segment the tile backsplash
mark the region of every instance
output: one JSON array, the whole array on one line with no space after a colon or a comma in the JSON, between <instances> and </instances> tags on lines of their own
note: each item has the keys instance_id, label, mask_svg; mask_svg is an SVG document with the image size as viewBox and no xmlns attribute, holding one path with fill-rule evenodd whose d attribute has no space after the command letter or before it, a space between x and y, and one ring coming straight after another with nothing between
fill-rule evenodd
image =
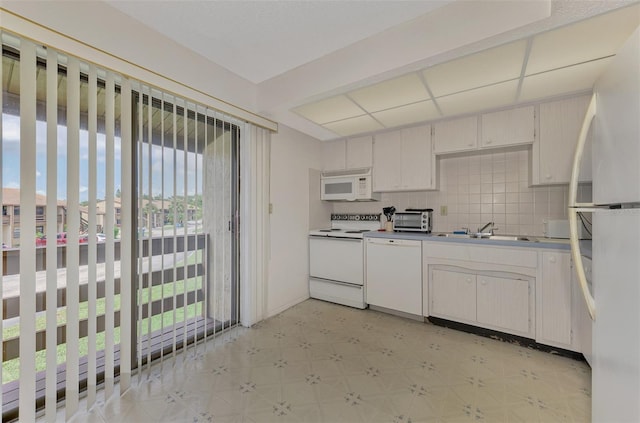
<instances>
[{"instance_id":1,"label":"tile backsplash","mask_svg":"<svg viewBox=\"0 0 640 423\"><path fill-rule=\"evenodd\" d=\"M393 205L399 211L412 207L434 209L434 232L447 232L464 228L469 228L473 231L491 221L495 222L496 233L540 236L544 236L544 221L551 219L567 219L568 185L533 187L529 186L530 149L482 153L469 156L439 158L439 191L421 192L384 193L379 202L365 203L334 203L334 212L377 213L382 211L382 207ZM591 185L580 186L579 201L590 201ZM441 214L442 208L446 208L446 215Z\"/></svg>"}]
</instances>

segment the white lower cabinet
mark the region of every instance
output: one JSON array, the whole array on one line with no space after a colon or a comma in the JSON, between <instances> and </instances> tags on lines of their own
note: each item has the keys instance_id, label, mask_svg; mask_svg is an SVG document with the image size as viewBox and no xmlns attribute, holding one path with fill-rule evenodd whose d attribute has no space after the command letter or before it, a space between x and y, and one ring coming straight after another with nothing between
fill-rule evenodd
<instances>
[{"instance_id":1,"label":"white lower cabinet","mask_svg":"<svg viewBox=\"0 0 640 423\"><path fill-rule=\"evenodd\" d=\"M540 253L540 276L536 301L537 309L536 342L573 351L582 352L589 362L591 356L591 328L592 322L589 315L580 289L577 283L570 253L565 251L550 251ZM583 258L583 263L587 277L590 281L591 265L591 260Z\"/></svg>"},{"instance_id":2,"label":"white lower cabinet","mask_svg":"<svg viewBox=\"0 0 640 423\"><path fill-rule=\"evenodd\" d=\"M582 353L589 364L592 365L592 336L593 322L588 310L581 290L578 285L577 276L572 271L572 287L575 309L575 316L574 321L577 328L574 332L576 336L579 349ZM590 291L593 292L591 284L592 278L592 260L583 256L582 260L587 281Z\"/></svg>"},{"instance_id":3,"label":"white lower cabinet","mask_svg":"<svg viewBox=\"0 0 640 423\"><path fill-rule=\"evenodd\" d=\"M462 271L441 270L435 266L430 272L429 290L430 306L429 312L431 316L443 318L522 336L531 336L532 297L530 288L531 278L518 279L503 277L489 276L485 274L475 274L471 269Z\"/></svg>"},{"instance_id":4,"label":"white lower cabinet","mask_svg":"<svg viewBox=\"0 0 640 423\"><path fill-rule=\"evenodd\" d=\"M570 254L566 252L541 252L540 257L541 276L538 282L538 296L537 300L538 314L536 333L536 342L568 349L571 349L573 343L572 334L572 311L573 307L571 277L571 261Z\"/></svg>"},{"instance_id":5,"label":"white lower cabinet","mask_svg":"<svg viewBox=\"0 0 640 423\"><path fill-rule=\"evenodd\" d=\"M514 248L446 242L423 241L424 261L424 316L431 316L533 339L538 343L571 351L582 352L590 358L591 323L578 286L575 282L570 251L542 248ZM584 259L585 271L590 274L590 260Z\"/></svg>"},{"instance_id":6,"label":"white lower cabinet","mask_svg":"<svg viewBox=\"0 0 640 423\"><path fill-rule=\"evenodd\" d=\"M530 281L525 279L516 279L485 276L477 276L477 320L479 324L498 330L519 335L526 336L531 333L531 306Z\"/></svg>"},{"instance_id":7,"label":"white lower cabinet","mask_svg":"<svg viewBox=\"0 0 640 423\"><path fill-rule=\"evenodd\" d=\"M468 273L433 269L430 273L430 291L429 295L430 301L430 315L473 324L476 320L476 275Z\"/></svg>"},{"instance_id":8,"label":"white lower cabinet","mask_svg":"<svg viewBox=\"0 0 640 423\"><path fill-rule=\"evenodd\" d=\"M422 241L395 239L386 239L366 238L366 300L368 304L422 317Z\"/></svg>"}]
</instances>

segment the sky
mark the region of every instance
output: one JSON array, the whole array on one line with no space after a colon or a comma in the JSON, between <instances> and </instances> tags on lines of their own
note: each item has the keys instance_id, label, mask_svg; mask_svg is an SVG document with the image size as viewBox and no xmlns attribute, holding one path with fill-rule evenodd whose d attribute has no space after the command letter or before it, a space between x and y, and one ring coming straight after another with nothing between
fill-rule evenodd
<instances>
[{"instance_id":1,"label":"sky","mask_svg":"<svg viewBox=\"0 0 640 423\"><path fill-rule=\"evenodd\" d=\"M143 194L149 194L149 164L151 168L151 187L152 195L167 198L174 196L173 183L173 152L169 149L153 145L151 155L147 144L142 150L142 168ZM18 115L2 114L2 182L4 188L20 188L20 121ZM36 192L46 196L47 175L46 154L46 122L36 121ZM57 186L57 198L64 201L67 197L67 126L58 125ZM89 200L89 154L88 131L80 130L80 173L79 177L80 193L80 202ZM97 139L96 198L105 199L106 139L104 134L99 133ZM187 174L188 181L187 192L190 196L202 192L202 156L189 153L187 159L188 166ZM114 192L121 188L121 140L116 136L114 148L115 163ZM176 158L176 195L184 195L184 153L179 153ZM163 185L163 171L165 176Z\"/></svg>"}]
</instances>

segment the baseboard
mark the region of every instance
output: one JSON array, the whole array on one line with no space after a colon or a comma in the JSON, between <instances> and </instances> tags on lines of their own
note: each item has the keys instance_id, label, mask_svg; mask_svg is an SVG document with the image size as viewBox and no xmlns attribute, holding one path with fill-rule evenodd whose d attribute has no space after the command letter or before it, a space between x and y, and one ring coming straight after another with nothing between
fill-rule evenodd
<instances>
[{"instance_id":1,"label":"baseboard","mask_svg":"<svg viewBox=\"0 0 640 423\"><path fill-rule=\"evenodd\" d=\"M310 298L308 294L307 295L300 297L299 298L277 308L273 310L268 310L267 313L266 318L268 318L281 313L286 310Z\"/></svg>"},{"instance_id":2,"label":"baseboard","mask_svg":"<svg viewBox=\"0 0 640 423\"><path fill-rule=\"evenodd\" d=\"M436 317L431 316L426 319L432 324L466 332L485 337L522 346L528 348L533 348L545 352L558 355L580 361L586 361L584 357L581 353L547 345L538 343L533 339L492 330Z\"/></svg>"}]
</instances>

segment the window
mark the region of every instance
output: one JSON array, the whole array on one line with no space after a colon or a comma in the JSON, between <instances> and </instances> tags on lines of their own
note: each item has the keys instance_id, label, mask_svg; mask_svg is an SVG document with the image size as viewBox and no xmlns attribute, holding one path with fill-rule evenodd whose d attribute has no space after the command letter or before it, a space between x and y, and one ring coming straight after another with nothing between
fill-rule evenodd
<instances>
[{"instance_id":1,"label":"window","mask_svg":"<svg viewBox=\"0 0 640 423\"><path fill-rule=\"evenodd\" d=\"M41 206L37 206L39 207L36 207L36 216L44 216L45 214L45 208Z\"/></svg>"},{"instance_id":2,"label":"window","mask_svg":"<svg viewBox=\"0 0 640 423\"><path fill-rule=\"evenodd\" d=\"M19 216L20 214L20 206L14 206L13 208L13 212L14 216Z\"/></svg>"}]
</instances>

